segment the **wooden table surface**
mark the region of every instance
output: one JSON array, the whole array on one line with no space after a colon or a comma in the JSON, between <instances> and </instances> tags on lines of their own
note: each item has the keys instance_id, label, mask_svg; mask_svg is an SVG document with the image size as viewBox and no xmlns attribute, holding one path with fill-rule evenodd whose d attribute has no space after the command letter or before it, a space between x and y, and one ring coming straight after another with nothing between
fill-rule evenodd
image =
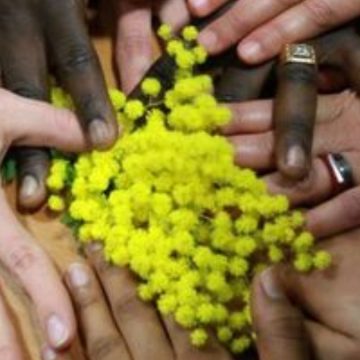
<instances>
[{"instance_id":1,"label":"wooden table surface","mask_svg":"<svg viewBox=\"0 0 360 360\"><path fill-rule=\"evenodd\" d=\"M31 215L23 215L19 214L19 219L33 235L39 243L49 254L61 271L78 258L76 244L69 231L61 224L57 218L51 218L44 209L35 214ZM40 333L37 331L36 320L29 301L26 296L8 275L4 269L0 269L1 276L4 280L3 292L8 305L11 316L21 338L26 355L25 359L33 360L37 360L41 359L39 352L39 345L41 341ZM107 82L109 86L114 86L115 82L111 64L111 45L109 37L94 37L94 43L99 55L105 74ZM15 212L15 196L14 185L8 187L7 192L8 197L13 206ZM76 355L73 359L81 360L82 355ZM73 350L77 353L77 349Z\"/></svg>"}]
</instances>

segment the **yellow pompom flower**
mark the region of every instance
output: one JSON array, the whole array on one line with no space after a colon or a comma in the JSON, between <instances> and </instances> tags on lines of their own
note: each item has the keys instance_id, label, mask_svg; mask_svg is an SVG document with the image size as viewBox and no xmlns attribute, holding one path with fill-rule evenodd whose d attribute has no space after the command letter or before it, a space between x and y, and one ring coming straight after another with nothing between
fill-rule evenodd
<instances>
[{"instance_id":1,"label":"yellow pompom flower","mask_svg":"<svg viewBox=\"0 0 360 360\"><path fill-rule=\"evenodd\" d=\"M324 251L319 251L317 252L316 252L314 257L313 260L314 265L316 269L323 270L329 267L331 264L332 259L330 254L328 252Z\"/></svg>"},{"instance_id":2,"label":"yellow pompom flower","mask_svg":"<svg viewBox=\"0 0 360 360\"><path fill-rule=\"evenodd\" d=\"M137 100L129 100L125 105L124 112L127 117L132 120L136 120L144 115L145 111L145 109L144 105L141 101Z\"/></svg>"},{"instance_id":3,"label":"yellow pompom flower","mask_svg":"<svg viewBox=\"0 0 360 360\"><path fill-rule=\"evenodd\" d=\"M222 326L217 329L217 336L218 340L222 343L228 343L231 339L233 335L233 331L227 326Z\"/></svg>"},{"instance_id":4,"label":"yellow pompom flower","mask_svg":"<svg viewBox=\"0 0 360 360\"><path fill-rule=\"evenodd\" d=\"M124 93L117 89L110 89L109 92L109 96L112 103L115 109L119 111L120 110L125 106L126 101L126 97Z\"/></svg>"},{"instance_id":5,"label":"yellow pompom flower","mask_svg":"<svg viewBox=\"0 0 360 360\"><path fill-rule=\"evenodd\" d=\"M194 54L190 50L182 49L183 50L179 50L176 55L176 63L179 67L181 69L191 69L195 64L196 60Z\"/></svg>"},{"instance_id":6,"label":"yellow pompom flower","mask_svg":"<svg viewBox=\"0 0 360 360\"><path fill-rule=\"evenodd\" d=\"M194 26L187 26L183 29L182 33L182 37L183 35L184 40L189 41L194 41L197 39L198 35L198 31L196 27Z\"/></svg>"},{"instance_id":7,"label":"yellow pompom flower","mask_svg":"<svg viewBox=\"0 0 360 360\"><path fill-rule=\"evenodd\" d=\"M295 269L301 272L306 272L310 271L313 265L313 258L311 254L307 253L299 253L296 257L294 261L294 265Z\"/></svg>"},{"instance_id":8,"label":"yellow pompom flower","mask_svg":"<svg viewBox=\"0 0 360 360\"><path fill-rule=\"evenodd\" d=\"M242 336L238 338L233 340L231 344L231 348L232 352L236 354L241 353L248 349L250 347L251 343L251 339L247 336Z\"/></svg>"},{"instance_id":9,"label":"yellow pompom flower","mask_svg":"<svg viewBox=\"0 0 360 360\"><path fill-rule=\"evenodd\" d=\"M162 24L159 28L157 32L157 34L162 40L167 41L171 39L172 37L173 36L171 27L167 24Z\"/></svg>"},{"instance_id":10,"label":"yellow pompom flower","mask_svg":"<svg viewBox=\"0 0 360 360\"><path fill-rule=\"evenodd\" d=\"M208 339L208 335L206 331L206 330L200 328L198 329L193 330L190 336L191 338L191 342L194 346L199 347L201 347L205 345Z\"/></svg>"},{"instance_id":11,"label":"yellow pompom flower","mask_svg":"<svg viewBox=\"0 0 360 360\"><path fill-rule=\"evenodd\" d=\"M62 212L65 208L65 203L62 197L54 195L51 195L48 200L48 205L51 210L57 212Z\"/></svg>"},{"instance_id":12,"label":"yellow pompom flower","mask_svg":"<svg viewBox=\"0 0 360 360\"><path fill-rule=\"evenodd\" d=\"M161 86L160 81L154 78L147 78L142 82L141 86L142 92L146 95L155 97L158 96L161 90Z\"/></svg>"},{"instance_id":13,"label":"yellow pompom flower","mask_svg":"<svg viewBox=\"0 0 360 360\"><path fill-rule=\"evenodd\" d=\"M224 137L219 135L218 128L230 122L232 114L228 108L218 103L214 95L213 81L209 75L196 73L196 65L205 62L207 55L205 49L196 43L197 30L191 26L182 32L183 39L179 39L166 24L158 31L167 43L165 47L175 68L172 85L162 88L159 79L149 78L142 81L143 102L133 98L126 100L125 95L117 90L109 90L109 96L116 111L116 116L123 129L122 135L110 150L92 151L68 159L59 154L54 157L47 183L52 194L49 200L49 208L66 213L63 219L74 231L80 242L84 244L94 240L102 243L105 260L113 265L128 268L138 280L137 293L140 299L154 304L162 315L172 317L181 326L189 330L191 342L196 346L204 346L210 331L215 331L219 340L235 354L244 351L250 346L252 335L252 323L250 307L250 285L254 276L263 269L274 263L290 261L299 272L326 269L331 263L331 257L326 251L316 250L314 237L304 230L304 216L298 211L291 211L287 197L270 195L263 181L251 170L238 167L234 162L234 149ZM57 106L73 108L69 96L58 88L52 92L53 101Z\"/></svg>"}]
</instances>

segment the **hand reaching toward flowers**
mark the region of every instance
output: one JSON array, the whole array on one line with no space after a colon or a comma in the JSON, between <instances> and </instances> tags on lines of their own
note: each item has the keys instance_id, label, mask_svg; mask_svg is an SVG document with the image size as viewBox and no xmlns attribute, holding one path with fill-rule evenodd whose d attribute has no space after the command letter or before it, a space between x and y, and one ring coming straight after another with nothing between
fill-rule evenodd
<instances>
[{"instance_id":1,"label":"hand reaching toward flowers","mask_svg":"<svg viewBox=\"0 0 360 360\"><path fill-rule=\"evenodd\" d=\"M83 0L64 0L60 1L46 0L37 1L27 0L3 0L0 4L0 44L1 48L0 63L3 87L22 96L38 100L49 101L49 82L48 75L53 70L59 83L66 88L73 98L79 117L80 122L89 144L96 148L108 147L117 138L117 127L113 110L109 102L102 74L97 57L89 39L85 23ZM46 199L46 188L45 183L49 158L48 153L44 150L37 148L18 149L19 173L19 204L24 208L35 208Z\"/></svg>"},{"instance_id":2,"label":"hand reaching toward flowers","mask_svg":"<svg viewBox=\"0 0 360 360\"><path fill-rule=\"evenodd\" d=\"M360 348L358 316L360 311L359 302L360 295L357 284L359 275L359 240L360 228L323 241L320 246L334 255L334 266L323 273L316 272L303 276L286 267L277 267L267 270L258 276L253 283L252 290L252 312L257 340L257 346L261 360L276 360L280 359L303 360L313 359L320 360L329 360L358 359L360 355Z\"/></svg>"},{"instance_id":3,"label":"hand reaching toward flowers","mask_svg":"<svg viewBox=\"0 0 360 360\"><path fill-rule=\"evenodd\" d=\"M71 304L65 289L57 272L44 250L40 248L32 237L22 226L16 218L7 202L5 192L0 187L0 261L8 270L22 285L34 304L44 336L49 346L56 350L68 345L74 336L75 324ZM4 158L6 152L11 145L22 146L37 146L52 145L65 151L78 151L85 148L86 142L76 118L73 113L68 110L60 110L41 102L25 99L4 90L0 90L0 160ZM5 331L0 331L0 353L3 358L20 359L19 351L16 341L5 314L4 309L0 305L0 328Z\"/></svg>"},{"instance_id":4,"label":"hand reaching toward flowers","mask_svg":"<svg viewBox=\"0 0 360 360\"><path fill-rule=\"evenodd\" d=\"M337 0L297 0L281 1L273 0L269 1L263 0L254 1L250 0L240 0L235 2L232 8L203 31L200 37L200 41L207 48L210 53L215 54L222 52L231 46L237 44L237 52L242 59L250 63L260 63L278 54L285 44L297 42L312 37L348 21L354 18L360 14L360 6L357 1L347 0L343 1ZM189 0L189 6L193 14L200 16L206 16L228 1L225 0Z\"/></svg>"},{"instance_id":5,"label":"hand reaching toward flowers","mask_svg":"<svg viewBox=\"0 0 360 360\"><path fill-rule=\"evenodd\" d=\"M236 151L236 160L239 165L270 171L265 179L271 192L284 194L288 196L294 206L307 205L318 205L307 212L307 216L309 229L314 232L316 236L327 236L359 225L360 214L359 201L360 194L359 179L360 152L358 141L359 135L358 116L360 109L360 100L351 91L346 91L341 94L322 96L319 100L315 130L312 167L308 178L298 184L285 181L274 168L273 155L275 142L272 119L272 112L273 102L268 100L251 102L237 105L237 111L240 116L236 118L237 124L237 134L233 133L227 137L234 144ZM320 157L329 153L341 153L351 165L354 179L355 187L333 197L333 190L331 174ZM246 133L248 128L252 126L254 116L258 117L256 128L251 134Z\"/></svg>"},{"instance_id":6,"label":"hand reaching toward flowers","mask_svg":"<svg viewBox=\"0 0 360 360\"><path fill-rule=\"evenodd\" d=\"M163 1L153 0L112 0L114 8L114 12L117 17L116 57L121 79L121 87L125 93L130 93L144 75L153 62L154 55L153 50L153 42L152 19L153 15L158 16L161 22L169 24L174 30L178 30L188 22L190 17L184 0L167 0Z\"/></svg>"},{"instance_id":7,"label":"hand reaching toward flowers","mask_svg":"<svg viewBox=\"0 0 360 360\"><path fill-rule=\"evenodd\" d=\"M313 357L318 360L329 360L358 359L360 355L359 326L358 318L360 310L359 303L360 294L357 286L359 275L359 239L360 231L358 227L353 231L347 232L325 240L321 242L321 247L332 254L334 258L334 266L323 273L317 272L304 276L295 273L290 269L283 269L279 271L278 275L286 294L304 315L306 329Z\"/></svg>"},{"instance_id":8,"label":"hand reaching toward flowers","mask_svg":"<svg viewBox=\"0 0 360 360\"><path fill-rule=\"evenodd\" d=\"M87 266L80 264L74 264L69 267L66 277L67 283L78 313L80 330L85 341L86 356L90 360L116 360L121 359L146 360L170 360L174 359L183 360L230 360L231 356L227 352L213 337L203 350L195 349L190 343L187 332L174 323L172 319L160 316L152 305L144 303L137 297L136 280L128 269L110 266L103 258L101 247L89 246L87 251L91 262L94 266L101 285L99 285L96 277Z\"/></svg>"},{"instance_id":9,"label":"hand reaching toward flowers","mask_svg":"<svg viewBox=\"0 0 360 360\"><path fill-rule=\"evenodd\" d=\"M280 359L305 360L312 358L318 360L358 358L360 350L357 321L359 309L357 288L359 253L359 229L323 241L321 247L336 255L337 263L325 273L316 272L303 276L286 267L275 267L264 271L254 280L252 288L252 313L256 335L256 342L260 360L276 360ZM66 281L78 313L81 337L84 341L85 352L89 360L145 359L207 359L232 359L213 337L205 349L199 350L191 346L185 330L181 329L169 318L160 318L150 305L145 304L137 298L135 280L128 270L110 266L103 260L100 246L89 246L87 253L96 270L100 283L89 268L82 264L73 264L67 270ZM247 359L247 355L242 355L241 359Z\"/></svg>"}]
</instances>

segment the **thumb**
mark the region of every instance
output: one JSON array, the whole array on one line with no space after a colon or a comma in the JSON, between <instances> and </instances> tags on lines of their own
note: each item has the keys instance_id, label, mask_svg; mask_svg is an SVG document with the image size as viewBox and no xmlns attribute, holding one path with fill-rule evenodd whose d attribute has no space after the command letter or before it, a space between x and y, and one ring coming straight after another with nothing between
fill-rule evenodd
<instances>
[{"instance_id":1,"label":"thumb","mask_svg":"<svg viewBox=\"0 0 360 360\"><path fill-rule=\"evenodd\" d=\"M309 347L303 316L299 310L294 306L290 302L286 297L277 278L273 268L269 268L257 277L253 281L251 304L253 320L257 338L257 344L260 360L277 360L281 359L302 360L310 360Z\"/></svg>"},{"instance_id":2,"label":"thumb","mask_svg":"<svg viewBox=\"0 0 360 360\"><path fill-rule=\"evenodd\" d=\"M36 146L44 146L55 147L61 150L68 151L80 151L86 149L86 142L80 126L75 114L69 110L65 109L59 109L49 104L39 101L24 98L2 89L0 89L0 139L7 145L13 143L17 145Z\"/></svg>"}]
</instances>

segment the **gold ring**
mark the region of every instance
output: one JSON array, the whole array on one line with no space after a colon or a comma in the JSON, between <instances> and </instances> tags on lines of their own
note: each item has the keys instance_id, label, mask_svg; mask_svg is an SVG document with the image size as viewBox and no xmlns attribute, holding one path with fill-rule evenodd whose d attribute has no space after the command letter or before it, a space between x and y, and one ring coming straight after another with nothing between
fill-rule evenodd
<instances>
[{"instance_id":1,"label":"gold ring","mask_svg":"<svg viewBox=\"0 0 360 360\"><path fill-rule=\"evenodd\" d=\"M281 55L281 59L283 64L292 63L297 63L315 65L317 64L315 50L313 46L306 44L287 44Z\"/></svg>"}]
</instances>

